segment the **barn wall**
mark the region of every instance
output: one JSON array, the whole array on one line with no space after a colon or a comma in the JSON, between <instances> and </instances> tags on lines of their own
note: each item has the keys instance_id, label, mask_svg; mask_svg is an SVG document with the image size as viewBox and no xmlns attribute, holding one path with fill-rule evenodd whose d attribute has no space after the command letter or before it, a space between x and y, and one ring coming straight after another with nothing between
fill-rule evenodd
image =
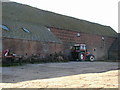
<instances>
[{"instance_id":1,"label":"barn wall","mask_svg":"<svg viewBox=\"0 0 120 90\"><path fill-rule=\"evenodd\" d=\"M39 54L39 55L44 57L44 56L55 53L55 52L58 53L62 51L62 44L57 43L43 42L37 41L25 40L17 39L7 38L3 38L2 42L3 46L3 50L8 49L12 50L10 51L13 52L19 55L26 55L27 53L27 56L31 56L33 54Z\"/></svg>"},{"instance_id":2,"label":"barn wall","mask_svg":"<svg viewBox=\"0 0 120 90\"><path fill-rule=\"evenodd\" d=\"M120 44L120 37L118 33L118 37L113 43L109 49L109 59L114 60L120 60L120 46L119 48Z\"/></svg>"},{"instance_id":3,"label":"barn wall","mask_svg":"<svg viewBox=\"0 0 120 90\"><path fill-rule=\"evenodd\" d=\"M114 37L104 37L104 40L102 40L102 36L93 34L81 33L82 32L78 32L80 33L80 37L77 37L77 33L79 33L75 31L69 31L61 29L54 28L50 28L53 33L63 42L64 48L64 54L69 55L70 55L70 47L74 45L76 43L85 43L87 45L88 51L89 51L93 54L95 55L96 59L100 59L102 60L108 58L108 50L111 45L115 39Z\"/></svg>"}]
</instances>

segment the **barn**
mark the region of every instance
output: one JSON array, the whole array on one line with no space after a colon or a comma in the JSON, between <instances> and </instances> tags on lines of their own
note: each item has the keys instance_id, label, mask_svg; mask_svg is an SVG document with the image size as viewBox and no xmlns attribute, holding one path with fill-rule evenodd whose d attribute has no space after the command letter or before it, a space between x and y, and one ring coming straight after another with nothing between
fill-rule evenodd
<instances>
[{"instance_id":1,"label":"barn","mask_svg":"<svg viewBox=\"0 0 120 90\"><path fill-rule=\"evenodd\" d=\"M91 53L95 55L96 59L97 60L101 60L108 59L109 56L108 51L112 44L113 44L117 37L117 33L110 26L106 26L91 22L83 20L78 19L73 17L66 16L51 12L42 10L29 6L13 2L6 2L2 3L2 23L1 28L3 29L2 32L3 51L5 49L9 49L13 52L20 55L26 55L30 56L33 54L38 54L42 57L44 57L53 53L62 53L67 57L71 56L70 55L70 47L77 43L84 43L86 44L88 49Z\"/></svg>"},{"instance_id":2,"label":"barn","mask_svg":"<svg viewBox=\"0 0 120 90\"><path fill-rule=\"evenodd\" d=\"M61 48L61 43L62 43L53 33L49 31L49 29L41 25L31 24L32 23L19 22L17 21L4 19L3 22L3 26L2 24L3 29L2 34L3 49L8 49L14 53L18 54L19 55L24 55L31 56L33 54L40 54L42 58L43 57L44 57L52 51L54 52L52 53L58 52ZM57 49L56 47L57 45Z\"/></svg>"}]
</instances>

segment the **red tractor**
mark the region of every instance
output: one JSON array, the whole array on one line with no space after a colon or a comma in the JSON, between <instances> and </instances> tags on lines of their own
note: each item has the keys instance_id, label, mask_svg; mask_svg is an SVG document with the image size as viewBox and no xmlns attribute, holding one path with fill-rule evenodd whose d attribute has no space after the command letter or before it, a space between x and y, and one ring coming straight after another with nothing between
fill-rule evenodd
<instances>
[{"instance_id":1,"label":"red tractor","mask_svg":"<svg viewBox=\"0 0 120 90\"><path fill-rule=\"evenodd\" d=\"M72 47L71 51L72 57L74 60L79 60L84 61L85 60L94 61L95 60L95 56L91 54L91 53L87 51L86 46L85 44L76 44Z\"/></svg>"}]
</instances>

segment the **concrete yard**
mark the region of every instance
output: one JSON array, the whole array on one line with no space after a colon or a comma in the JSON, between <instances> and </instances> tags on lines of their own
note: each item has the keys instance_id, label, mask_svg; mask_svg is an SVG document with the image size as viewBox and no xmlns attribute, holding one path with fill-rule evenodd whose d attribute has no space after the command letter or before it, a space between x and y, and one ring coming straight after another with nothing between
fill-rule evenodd
<instances>
[{"instance_id":1,"label":"concrete yard","mask_svg":"<svg viewBox=\"0 0 120 90\"><path fill-rule=\"evenodd\" d=\"M118 63L112 62L71 62L67 63L55 63L37 64L27 64L22 66L12 67L3 67L2 70L2 76L3 80L1 84L0 82L0 88L118 88Z\"/></svg>"}]
</instances>

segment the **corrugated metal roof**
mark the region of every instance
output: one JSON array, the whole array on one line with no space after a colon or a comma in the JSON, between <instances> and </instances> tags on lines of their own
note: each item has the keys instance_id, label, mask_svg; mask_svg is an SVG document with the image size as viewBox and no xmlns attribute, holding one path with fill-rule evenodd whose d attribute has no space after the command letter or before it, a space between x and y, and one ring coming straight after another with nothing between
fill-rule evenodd
<instances>
[{"instance_id":1,"label":"corrugated metal roof","mask_svg":"<svg viewBox=\"0 0 120 90\"><path fill-rule=\"evenodd\" d=\"M16 3L10 2L8 3L4 2L2 6L3 12L3 19L5 18L17 20L25 22L32 22L37 24L41 24L46 26L59 28L69 30L82 32L94 34L106 36L111 36L116 37L117 35L117 34L111 27L102 25L95 23L90 22L83 20L78 19L71 17L66 16L54 13L47 11L42 10L35 8L29 6Z\"/></svg>"},{"instance_id":2,"label":"corrugated metal roof","mask_svg":"<svg viewBox=\"0 0 120 90\"><path fill-rule=\"evenodd\" d=\"M61 43L61 41L55 36L54 35L51 31L47 30L49 29L41 25L36 25L32 23L28 23L17 21L12 20L8 19L10 20L6 19L3 19L3 25L6 25L10 30L8 31L4 30L2 31L2 35L3 37L14 38L21 39L30 40L34 40L46 42L52 42ZM24 31L23 28L29 30L29 32Z\"/></svg>"}]
</instances>

